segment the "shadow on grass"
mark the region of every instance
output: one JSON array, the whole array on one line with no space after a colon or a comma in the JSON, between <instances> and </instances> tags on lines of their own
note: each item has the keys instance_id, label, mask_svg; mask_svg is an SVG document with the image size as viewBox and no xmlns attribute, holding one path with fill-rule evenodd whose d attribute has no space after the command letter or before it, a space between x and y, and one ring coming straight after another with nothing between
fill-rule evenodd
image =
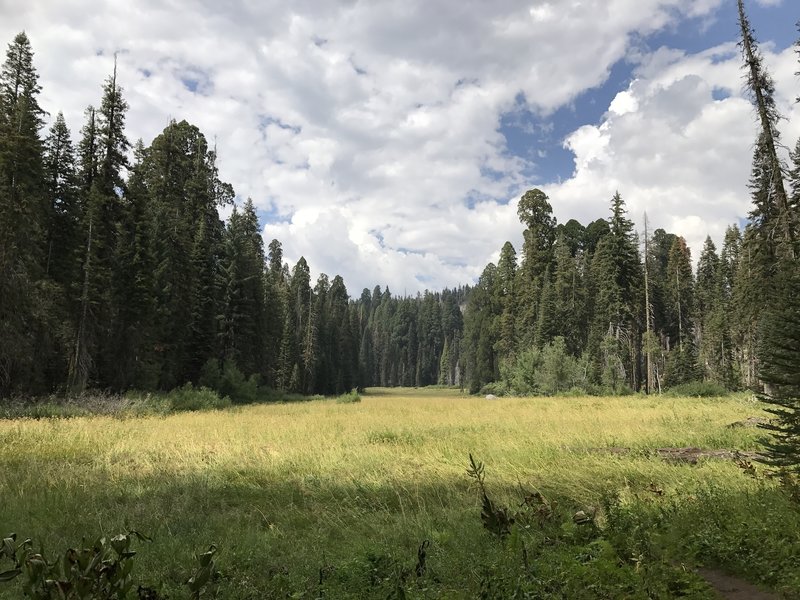
<instances>
[{"instance_id":1,"label":"shadow on grass","mask_svg":"<svg viewBox=\"0 0 800 600\"><path fill-rule=\"evenodd\" d=\"M503 503L515 520L510 536L496 536L485 528L487 506L466 475L421 485L405 481L374 483L287 474L277 479L255 469L214 469L175 477L160 475L114 479L66 478L58 483L16 484L12 475L0 478L4 506L0 518L0 531L33 538L47 549L63 549L85 538L138 529L155 540L140 547L137 568L143 580L161 592L179 596L192 564L192 554L213 543L219 546L219 598L283 597L299 593L360 598L386 598L405 590L423 596L504 598L520 591L543 598L713 597L698 577L669 566L675 564L717 566L788 593L800 588L800 512L778 488L766 482L752 491L734 493L709 485L670 495L643 485L600 495L596 507L580 506L568 497L537 498L531 491L493 485L489 472L487 487L496 509ZM430 543L419 575L420 552L425 539ZM12 589L0 587L0 598L16 597ZM578 511L590 516L588 521L576 518Z\"/></svg>"}]
</instances>

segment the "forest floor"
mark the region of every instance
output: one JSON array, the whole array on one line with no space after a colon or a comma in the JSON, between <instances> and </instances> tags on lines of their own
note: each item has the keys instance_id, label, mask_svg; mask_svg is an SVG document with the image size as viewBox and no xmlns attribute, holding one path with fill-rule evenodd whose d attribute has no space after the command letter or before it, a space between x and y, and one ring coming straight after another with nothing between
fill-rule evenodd
<instances>
[{"instance_id":1,"label":"forest floor","mask_svg":"<svg viewBox=\"0 0 800 600\"><path fill-rule=\"evenodd\" d=\"M153 539L136 545L134 578L170 598L188 597L185 585L195 566L194 556L215 543L217 574L202 597L239 599L280 597L311 598L713 598L725 583L696 574L700 567L737 577L784 598L800 599L800 507L755 461L761 430L739 424L765 417L760 405L745 395L709 399L658 397L503 398L489 401L448 389L370 389L357 404L332 400L254 405L170 415L0 419L0 534L31 538L52 560L72 546L135 529ZM20 582L0 583L1 599L20 598ZM476 478L468 474L471 454L478 464L485 497ZM0 573L9 566L0 557Z\"/></svg>"}]
</instances>

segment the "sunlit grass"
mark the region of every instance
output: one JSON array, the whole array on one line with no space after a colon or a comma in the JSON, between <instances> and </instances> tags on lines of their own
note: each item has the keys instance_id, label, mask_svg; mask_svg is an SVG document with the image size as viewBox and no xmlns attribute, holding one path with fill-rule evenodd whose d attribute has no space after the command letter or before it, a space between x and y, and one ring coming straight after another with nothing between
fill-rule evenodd
<instances>
[{"instance_id":1,"label":"sunlit grass","mask_svg":"<svg viewBox=\"0 0 800 600\"><path fill-rule=\"evenodd\" d=\"M41 541L49 548L63 548L85 536L137 528L155 539L141 551L139 570L171 591L185 581L193 552L213 542L220 546L219 563L231 578L220 585L221 597L255 597L264 586L303 586L315 579L322 564L344 562L375 551L412 559L421 539L433 540L432 561L439 561L440 577L464 580L464 566L488 550L471 547L483 544L478 498L465 473L469 452L486 464L487 485L503 502L518 502L520 483L579 507L597 502L605 494L656 484L668 493L689 493L698 486L715 484L733 493L745 493L759 486L729 462L708 460L694 466L668 464L649 452L665 445L750 450L756 448L758 430L727 427L733 422L762 414L761 407L746 396L708 399L630 396L618 398L513 398L493 400L464 396L456 390L372 390L363 396L361 403L342 404L331 400L241 407L226 410L131 418L103 416L66 419L0 420L0 534L12 531ZM631 448L629 455L610 454L602 448Z\"/></svg>"}]
</instances>

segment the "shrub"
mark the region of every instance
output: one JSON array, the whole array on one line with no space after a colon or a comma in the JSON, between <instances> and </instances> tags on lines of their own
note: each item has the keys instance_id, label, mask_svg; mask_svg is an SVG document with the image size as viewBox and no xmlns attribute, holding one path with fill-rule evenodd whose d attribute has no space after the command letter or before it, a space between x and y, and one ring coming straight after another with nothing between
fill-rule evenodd
<instances>
[{"instance_id":1,"label":"shrub","mask_svg":"<svg viewBox=\"0 0 800 600\"><path fill-rule=\"evenodd\" d=\"M583 388L586 384L586 360L577 358L569 354L563 337L557 337L541 350L531 348L522 352L514 359L501 367L502 382L485 386L482 392L500 395L507 393L518 395L558 395L574 388Z\"/></svg>"},{"instance_id":2,"label":"shrub","mask_svg":"<svg viewBox=\"0 0 800 600\"><path fill-rule=\"evenodd\" d=\"M704 397L718 397L728 395L730 392L719 383L711 381L692 381L671 387L667 390L669 395L674 396Z\"/></svg>"},{"instance_id":3,"label":"shrub","mask_svg":"<svg viewBox=\"0 0 800 600\"><path fill-rule=\"evenodd\" d=\"M507 384L503 381L499 381L497 382L492 382L485 385L480 389L480 394L485 395L491 394L498 396L503 396L509 394L509 390Z\"/></svg>"},{"instance_id":4,"label":"shrub","mask_svg":"<svg viewBox=\"0 0 800 600\"><path fill-rule=\"evenodd\" d=\"M258 402L259 396L259 379L258 375L252 375L247 379L232 360L227 360L224 364L220 380L219 386L216 388L220 395L228 396L234 404L245 404Z\"/></svg>"},{"instance_id":5,"label":"shrub","mask_svg":"<svg viewBox=\"0 0 800 600\"><path fill-rule=\"evenodd\" d=\"M201 369L201 372L198 380L198 384L203 387L218 390L221 382L222 374L220 367L219 361L213 358L209 358Z\"/></svg>"},{"instance_id":6,"label":"shrub","mask_svg":"<svg viewBox=\"0 0 800 600\"><path fill-rule=\"evenodd\" d=\"M230 406L232 401L227 397L221 397L214 391L205 387L195 388L190 382L183 386L175 389L169 392L166 397L173 411L189 411L223 409Z\"/></svg>"},{"instance_id":7,"label":"shrub","mask_svg":"<svg viewBox=\"0 0 800 600\"><path fill-rule=\"evenodd\" d=\"M361 402L361 397L356 389L354 389L349 392L342 394L336 398L336 402L342 404L357 403Z\"/></svg>"}]
</instances>

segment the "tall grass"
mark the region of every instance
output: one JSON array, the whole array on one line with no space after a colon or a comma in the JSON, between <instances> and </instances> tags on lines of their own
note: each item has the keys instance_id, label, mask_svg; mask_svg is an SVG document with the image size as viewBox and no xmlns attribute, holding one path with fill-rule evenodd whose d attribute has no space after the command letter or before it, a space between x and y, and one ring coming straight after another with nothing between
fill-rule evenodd
<instances>
[{"instance_id":1,"label":"tall grass","mask_svg":"<svg viewBox=\"0 0 800 600\"><path fill-rule=\"evenodd\" d=\"M304 403L235 407L219 411L144 416L122 420L104 416L52 419L0 420L0 531L39 539L48 548L60 548L84 536L138 529L154 539L140 554L138 568L163 592L177 596L188 575L192 553L214 543L219 546L220 598L256 598L318 591L326 585L333 597L363 597L378 571L390 573L374 585L376 597L386 597L384 583L414 559L422 540L431 540L428 564L433 573L422 597L474 597L486 581L479 566L494 564L502 554L480 525L480 499L465 472L469 452L486 463L488 487L499 503L518 506L520 483L577 510L613 497L643 516L657 502L670 507L674 528L688 527L686 519L714 519L691 499L708 491L731 499L741 522L747 511L743 498L769 499L776 510L789 511L774 482L749 478L732 462L707 460L695 466L667 464L651 452L662 445L756 450L758 431L726 425L763 412L747 397L709 398L505 398L491 401L461 395L455 390L369 390L358 403L317 400ZM680 560L703 562L699 547L717 563L737 567L722 553L708 551L709 539L696 539L688 546L663 523L663 545ZM800 579L800 573L779 567L780 574L759 578L779 588ZM769 558L769 532L763 532L748 543ZM0 587L0 598L16 597L14 589ZM606 452L604 448L627 448L626 454ZM653 485L664 493L657 498L648 491Z\"/></svg>"}]
</instances>

